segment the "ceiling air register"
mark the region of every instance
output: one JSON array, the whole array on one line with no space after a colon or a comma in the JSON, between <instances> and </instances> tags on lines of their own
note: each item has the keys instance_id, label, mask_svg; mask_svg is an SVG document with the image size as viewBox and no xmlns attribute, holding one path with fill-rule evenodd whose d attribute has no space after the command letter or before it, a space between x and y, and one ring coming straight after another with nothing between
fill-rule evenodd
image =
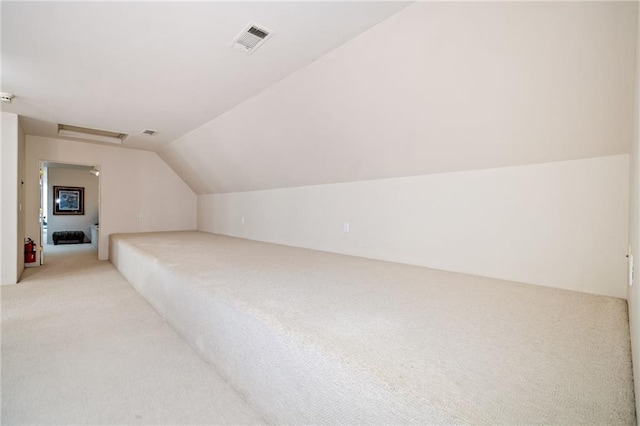
<instances>
[{"instance_id":1,"label":"ceiling air register","mask_svg":"<svg viewBox=\"0 0 640 426\"><path fill-rule=\"evenodd\" d=\"M253 23L249 23L231 43L231 47L242 51L250 55L254 51L273 35L274 32L260 25Z\"/></svg>"}]
</instances>

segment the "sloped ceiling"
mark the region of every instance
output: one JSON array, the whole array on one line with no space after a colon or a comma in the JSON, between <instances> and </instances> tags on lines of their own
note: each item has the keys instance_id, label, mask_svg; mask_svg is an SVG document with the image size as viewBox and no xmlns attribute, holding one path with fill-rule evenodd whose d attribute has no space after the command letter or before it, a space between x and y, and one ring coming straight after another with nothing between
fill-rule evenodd
<instances>
[{"instance_id":1,"label":"sloped ceiling","mask_svg":"<svg viewBox=\"0 0 640 426\"><path fill-rule=\"evenodd\" d=\"M1 1L2 58L2 90L17 95L12 105L2 104L2 110L19 114L26 134L56 137L58 123L128 134L123 147L156 150L225 112L405 7L409 3L400 1L372 2L281 2L265 1L251 2L197 1L193 2L117 1L85 2L69 1L21 2ZM275 30L275 35L251 55L229 48L231 41L251 21ZM141 135L143 129L158 130L158 135L151 137Z\"/></svg>"},{"instance_id":2,"label":"sloped ceiling","mask_svg":"<svg viewBox=\"0 0 640 426\"><path fill-rule=\"evenodd\" d=\"M420 2L414 4L253 97L163 148L159 154L199 194L256 190L527 164L628 153L631 131L636 13L635 2L547 2L443 3Z\"/></svg>"}]
</instances>

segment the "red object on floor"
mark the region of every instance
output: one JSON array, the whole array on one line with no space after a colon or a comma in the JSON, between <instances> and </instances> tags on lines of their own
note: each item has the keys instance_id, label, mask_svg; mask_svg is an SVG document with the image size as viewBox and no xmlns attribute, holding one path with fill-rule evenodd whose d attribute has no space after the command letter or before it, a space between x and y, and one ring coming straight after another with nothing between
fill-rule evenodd
<instances>
[{"instance_id":1,"label":"red object on floor","mask_svg":"<svg viewBox=\"0 0 640 426\"><path fill-rule=\"evenodd\" d=\"M36 262L36 246L34 241L29 238L28 237L25 241L25 263L32 263Z\"/></svg>"}]
</instances>

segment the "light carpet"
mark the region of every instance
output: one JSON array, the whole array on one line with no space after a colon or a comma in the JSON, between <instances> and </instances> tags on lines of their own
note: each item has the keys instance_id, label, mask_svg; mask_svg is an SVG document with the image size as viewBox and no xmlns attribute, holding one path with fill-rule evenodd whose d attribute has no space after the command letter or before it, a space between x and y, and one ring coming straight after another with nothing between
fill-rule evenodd
<instances>
[{"instance_id":1,"label":"light carpet","mask_svg":"<svg viewBox=\"0 0 640 426\"><path fill-rule=\"evenodd\" d=\"M109 262L98 261L95 249L88 244L47 246L46 266L26 269L21 284L2 287L2 350L1 373L2 424L172 424L264 424L262 418L201 358L180 337L126 281Z\"/></svg>"},{"instance_id":2,"label":"light carpet","mask_svg":"<svg viewBox=\"0 0 640 426\"><path fill-rule=\"evenodd\" d=\"M268 422L292 424L636 424L626 300L423 268L194 232L112 235L112 260L142 295L230 382Z\"/></svg>"}]
</instances>

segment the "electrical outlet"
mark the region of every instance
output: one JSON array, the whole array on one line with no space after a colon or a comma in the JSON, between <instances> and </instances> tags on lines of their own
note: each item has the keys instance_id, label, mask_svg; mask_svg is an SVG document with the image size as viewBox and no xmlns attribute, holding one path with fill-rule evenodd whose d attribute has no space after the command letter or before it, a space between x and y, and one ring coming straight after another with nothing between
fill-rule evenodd
<instances>
[{"instance_id":1,"label":"electrical outlet","mask_svg":"<svg viewBox=\"0 0 640 426\"><path fill-rule=\"evenodd\" d=\"M350 231L350 223L348 222L344 222L343 227L344 234L345 233L349 233Z\"/></svg>"},{"instance_id":2,"label":"electrical outlet","mask_svg":"<svg viewBox=\"0 0 640 426\"><path fill-rule=\"evenodd\" d=\"M244 225L245 223L245 218L243 215L241 218L241 224Z\"/></svg>"}]
</instances>

